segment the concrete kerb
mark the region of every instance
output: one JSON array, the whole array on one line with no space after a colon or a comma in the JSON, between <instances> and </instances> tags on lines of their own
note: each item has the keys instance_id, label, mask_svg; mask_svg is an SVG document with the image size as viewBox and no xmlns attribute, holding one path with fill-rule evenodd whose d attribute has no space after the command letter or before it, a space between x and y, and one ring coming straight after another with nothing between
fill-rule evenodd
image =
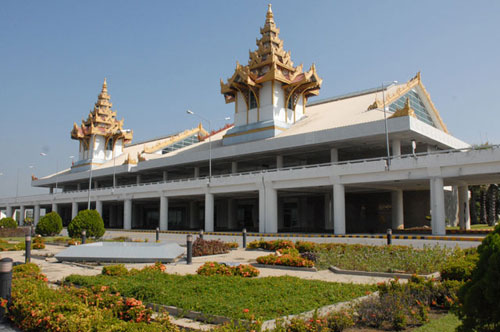
<instances>
[{"instance_id":1,"label":"concrete kerb","mask_svg":"<svg viewBox=\"0 0 500 332\"><path fill-rule=\"evenodd\" d=\"M330 266L328 269L332 272L336 274L354 275L361 276L391 278L409 279L416 274L401 273L379 272L360 271L352 270L346 270L338 268L334 266ZM416 276L427 278L425 279L440 278L440 273L438 272L425 275L418 275Z\"/></svg>"},{"instance_id":2,"label":"concrete kerb","mask_svg":"<svg viewBox=\"0 0 500 332\"><path fill-rule=\"evenodd\" d=\"M301 271L311 272L315 272L319 271L316 268L312 267L313 268L305 267L296 267L292 266L276 265L270 265L264 264L253 263L249 264L257 268L267 268L284 270Z\"/></svg>"}]
</instances>

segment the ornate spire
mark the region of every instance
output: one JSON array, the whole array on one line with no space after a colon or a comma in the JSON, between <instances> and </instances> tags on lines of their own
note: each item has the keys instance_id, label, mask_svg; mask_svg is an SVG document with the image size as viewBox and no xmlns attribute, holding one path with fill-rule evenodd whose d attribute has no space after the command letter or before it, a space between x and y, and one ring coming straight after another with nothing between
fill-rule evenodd
<instances>
[{"instance_id":1,"label":"ornate spire","mask_svg":"<svg viewBox=\"0 0 500 332\"><path fill-rule=\"evenodd\" d=\"M276 27L272 10L269 4L264 27L260 29L261 38L256 41L258 48L249 54L249 58L248 65L245 66L237 64L236 69L232 77L225 84L221 79L221 93L223 93L227 103L233 102L237 93L241 92L244 97L248 100L248 92L252 91L258 102L259 98L259 90L264 82L271 81L278 81L283 84L287 95L287 101L294 93L298 95L303 94L306 98L312 95L318 95L321 84L323 80L317 76L314 66L307 72L302 72L302 65L295 67L291 59L290 52L286 52L283 47L283 42L279 37L280 29ZM297 99L295 95L293 99Z\"/></svg>"},{"instance_id":2,"label":"ornate spire","mask_svg":"<svg viewBox=\"0 0 500 332\"><path fill-rule=\"evenodd\" d=\"M70 138L87 141L91 135L99 135L108 138L112 137L116 139L120 139L123 138L126 144L132 140L133 135L132 131L124 131L123 126L124 120L116 120L116 112L111 109L112 105L107 89L107 83L105 77L102 87L102 89L94 106L94 110L89 113L87 120L82 120L81 127L74 123Z\"/></svg>"}]
</instances>

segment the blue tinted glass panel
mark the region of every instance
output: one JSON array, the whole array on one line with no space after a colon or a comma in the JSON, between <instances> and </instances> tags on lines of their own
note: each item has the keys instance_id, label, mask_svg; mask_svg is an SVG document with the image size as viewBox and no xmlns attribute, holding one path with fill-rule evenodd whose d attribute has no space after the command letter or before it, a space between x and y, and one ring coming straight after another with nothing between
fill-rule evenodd
<instances>
[{"instance_id":1,"label":"blue tinted glass panel","mask_svg":"<svg viewBox=\"0 0 500 332\"><path fill-rule=\"evenodd\" d=\"M432 126L436 127L432 119L419 96L413 89L407 93L399 98L397 100L390 104L389 109L392 112L396 112L397 109L401 109L404 107L407 97L410 101L410 106L415 112L416 117L420 120Z\"/></svg>"},{"instance_id":2,"label":"blue tinted glass panel","mask_svg":"<svg viewBox=\"0 0 500 332\"><path fill-rule=\"evenodd\" d=\"M162 154L165 154L169 152L174 151L193 144L198 142L198 136L199 135L195 134L193 135L188 137L182 140L172 144L166 147L162 150Z\"/></svg>"}]
</instances>

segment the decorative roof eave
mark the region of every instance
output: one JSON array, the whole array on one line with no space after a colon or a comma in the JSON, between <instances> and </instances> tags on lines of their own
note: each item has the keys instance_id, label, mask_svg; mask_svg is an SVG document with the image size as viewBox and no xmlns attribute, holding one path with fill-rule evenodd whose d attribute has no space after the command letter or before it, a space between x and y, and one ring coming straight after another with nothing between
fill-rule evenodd
<instances>
[{"instance_id":1,"label":"decorative roof eave","mask_svg":"<svg viewBox=\"0 0 500 332\"><path fill-rule=\"evenodd\" d=\"M125 165L137 165L137 160L132 158L131 159L130 152L127 156L127 157L123 163Z\"/></svg>"},{"instance_id":2,"label":"decorative roof eave","mask_svg":"<svg viewBox=\"0 0 500 332\"><path fill-rule=\"evenodd\" d=\"M150 146L146 146L144 149L144 153L151 154L163 149L168 146L176 143L186 138L195 134L204 137L210 134L203 128L201 123L195 128L186 130L178 134L169 137L162 141Z\"/></svg>"},{"instance_id":3,"label":"decorative roof eave","mask_svg":"<svg viewBox=\"0 0 500 332\"><path fill-rule=\"evenodd\" d=\"M431 108L440 127L445 133L449 133L439 113L431 99L430 96L422 82L421 77L421 72L419 71L413 78L408 81L404 87L399 87L395 93L386 96L385 101L386 106L392 103L415 87L419 87L423 93ZM383 101L376 99L373 104L368 106L367 110L380 109L384 108Z\"/></svg>"},{"instance_id":4,"label":"decorative roof eave","mask_svg":"<svg viewBox=\"0 0 500 332\"><path fill-rule=\"evenodd\" d=\"M403 108L399 109L398 109L388 118L395 118L399 117L410 116L416 118L416 116L415 112L411 107L409 98L407 98L405 104Z\"/></svg>"}]
</instances>

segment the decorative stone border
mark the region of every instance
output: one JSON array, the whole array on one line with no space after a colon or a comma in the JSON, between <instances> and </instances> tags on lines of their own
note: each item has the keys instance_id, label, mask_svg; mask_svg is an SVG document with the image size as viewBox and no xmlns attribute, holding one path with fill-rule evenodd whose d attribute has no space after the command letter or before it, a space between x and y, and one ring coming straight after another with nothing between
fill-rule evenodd
<instances>
[{"instance_id":1,"label":"decorative stone border","mask_svg":"<svg viewBox=\"0 0 500 332\"><path fill-rule=\"evenodd\" d=\"M334 266L331 266L327 269L336 274L353 275L373 277L394 278L406 279L410 279L414 274L402 273L377 272L362 271L352 270L346 270L338 268ZM439 271L434 273L425 275L417 275L426 279L439 278L440 276Z\"/></svg>"},{"instance_id":2,"label":"decorative stone border","mask_svg":"<svg viewBox=\"0 0 500 332\"><path fill-rule=\"evenodd\" d=\"M249 264L257 268L268 268L284 270L304 271L309 272L317 272L318 270L314 267L311 268L307 267L299 267L280 265L261 264L255 263L254 263Z\"/></svg>"}]
</instances>

